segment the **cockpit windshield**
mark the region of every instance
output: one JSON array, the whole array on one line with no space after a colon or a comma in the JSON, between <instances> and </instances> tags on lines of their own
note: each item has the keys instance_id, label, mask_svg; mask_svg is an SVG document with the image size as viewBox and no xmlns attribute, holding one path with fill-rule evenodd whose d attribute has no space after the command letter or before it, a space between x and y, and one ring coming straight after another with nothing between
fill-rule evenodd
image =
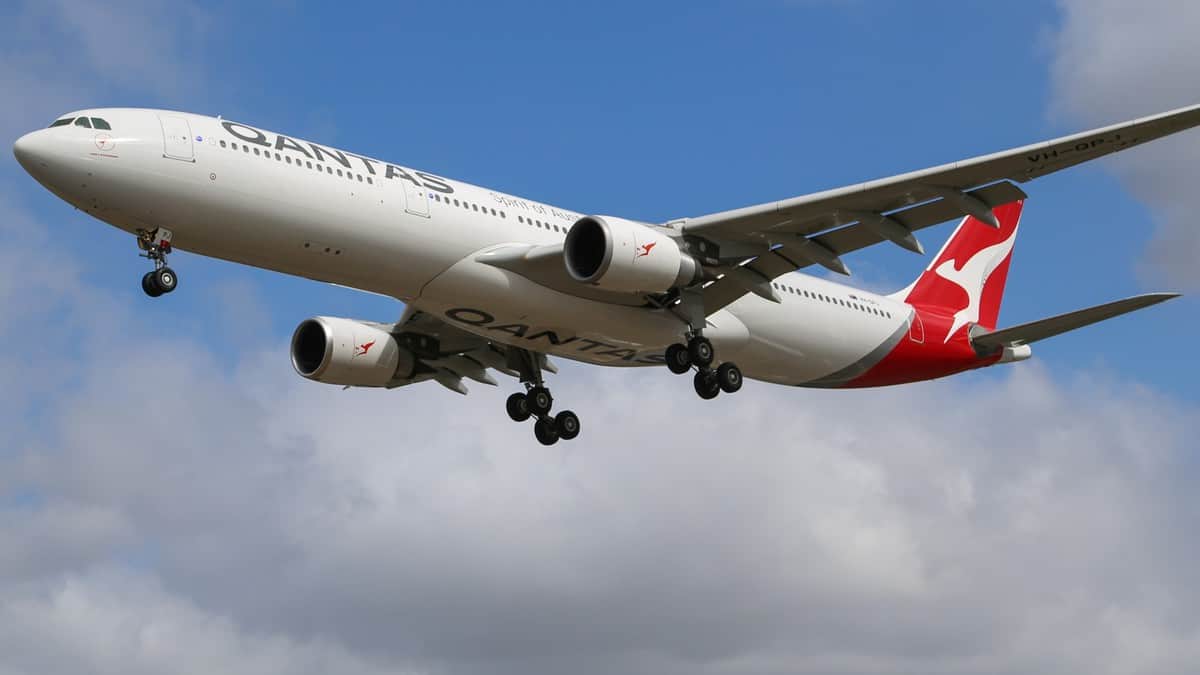
<instances>
[{"instance_id":1,"label":"cockpit windshield","mask_svg":"<svg viewBox=\"0 0 1200 675\"><path fill-rule=\"evenodd\" d=\"M48 128L60 127L69 125L73 123L77 126L102 130L111 130L112 128L108 122L102 118L94 117L83 117L73 118L69 117L56 120L50 124Z\"/></svg>"}]
</instances>

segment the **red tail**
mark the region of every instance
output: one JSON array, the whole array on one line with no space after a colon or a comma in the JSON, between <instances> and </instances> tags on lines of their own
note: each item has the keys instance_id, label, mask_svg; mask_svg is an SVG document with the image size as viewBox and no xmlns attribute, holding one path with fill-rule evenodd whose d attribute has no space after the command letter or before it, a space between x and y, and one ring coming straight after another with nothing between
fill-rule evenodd
<instances>
[{"instance_id":1,"label":"red tail","mask_svg":"<svg viewBox=\"0 0 1200 675\"><path fill-rule=\"evenodd\" d=\"M995 329L1024 201L1016 201L993 209L1000 227L994 228L970 216L963 220L940 252L908 291L904 299L909 304L953 317L951 328L945 338L947 342L962 327L975 322L989 329Z\"/></svg>"}]
</instances>

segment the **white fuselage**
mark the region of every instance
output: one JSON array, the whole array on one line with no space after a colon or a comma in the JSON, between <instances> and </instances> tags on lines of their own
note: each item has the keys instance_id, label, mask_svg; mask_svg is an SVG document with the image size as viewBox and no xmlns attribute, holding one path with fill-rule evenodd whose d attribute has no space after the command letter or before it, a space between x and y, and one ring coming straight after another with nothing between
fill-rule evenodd
<instances>
[{"instance_id":1,"label":"white fuselage","mask_svg":"<svg viewBox=\"0 0 1200 675\"><path fill-rule=\"evenodd\" d=\"M395 297L460 328L498 342L599 365L628 366L661 364L664 347L681 339L687 325L671 311L587 299L548 288L515 273L476 261L477 255L504 245L558 243L581 214L404 167L207 116L138 109L96 110L113 124L109 133L72 126L41 130L39 140L56 160L30 172L56 194L98 218L129 232L165 227L174 232L174 246L192 252ZM747 377L784 384L835 384L884 347L908 337L911 308L903 302L798 273L776 280L780 305L750 294L710 316L705 330L722 360L736 359Z\"/></svg>"}]
</instances>

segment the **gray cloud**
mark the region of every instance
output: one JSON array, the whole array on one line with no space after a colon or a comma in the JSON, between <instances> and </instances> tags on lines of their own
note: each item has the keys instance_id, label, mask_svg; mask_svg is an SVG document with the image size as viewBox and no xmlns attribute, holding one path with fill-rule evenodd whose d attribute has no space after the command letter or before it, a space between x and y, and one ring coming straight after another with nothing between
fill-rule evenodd
<instances>
[{"instance_id":1,"label":"gray cloud","mask_svg":"<svg viewBox=\"0 0 1200 675\"><path fill-rule=\"evenodd\" d=\"M1195 28L1200 22L1200 5L1174 0L1152 0L1133 4L1116 0L1059 0L1063 21L1053 40L1052 90L1054 111L1074 123L1099 125L1200 102L1200 92L1194 84L1200 80L1200 42L1195 41ZM1191 132L1115 158L1111 163L1134 195L1151 209L1156 221L1155 235L1143 257L1143 271L1148 280L1182 285L1186 289L1200 288L1200 231L1194 225L1194 214L1200 205L1195 185L1200 158L1200 132Z\"/></svg>"}]
</instances>

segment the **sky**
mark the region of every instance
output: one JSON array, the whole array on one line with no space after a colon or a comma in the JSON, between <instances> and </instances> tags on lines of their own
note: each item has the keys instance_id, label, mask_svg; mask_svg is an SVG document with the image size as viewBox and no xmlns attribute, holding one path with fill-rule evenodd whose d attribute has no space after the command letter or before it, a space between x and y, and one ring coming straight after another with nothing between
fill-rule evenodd
<instances>
[{"instance_id":1,"label":"sky","mask_svg":"<svg viewBox=\"0 0 1200 675\"><path fill-rule=\"evenodd\" d=\"M286 347L294 325L313 314L390 321L403 310L397 301L176 252L179 290L153 302L138 287L146 267L129 236L67 207L24 174L9 153L0 164L0 527L0 673L331 673L1187 673L1200 657L1197 560L1200 373L1185 336L1200 328L1200 236L1194 226L1200 130L1023 185L1029 195L999 323L1009 325L1145 291L1177 290L1183 299L1036 345L1034 360L931 383L869 391L810 391L749 382L739 394L701 402L683 377L563 364L551 386L584 419L581 438L546 449L502 413L511 382L459 396L430 382L389 392L327 388L292 373ZM216 114L572 209L657 221L718 211L930 166L1200 101L1200 7L1190 2L1094 0L1000 3L787 0L669 3L390 3L382 5L16 1L0 6L1 139L14 139L72 109L126 104ZM905 286L929 260L891 246L850 255L854 283L885 292ZM935 251L952 224L919 235Z\"/></svg>"}]
</instances>

